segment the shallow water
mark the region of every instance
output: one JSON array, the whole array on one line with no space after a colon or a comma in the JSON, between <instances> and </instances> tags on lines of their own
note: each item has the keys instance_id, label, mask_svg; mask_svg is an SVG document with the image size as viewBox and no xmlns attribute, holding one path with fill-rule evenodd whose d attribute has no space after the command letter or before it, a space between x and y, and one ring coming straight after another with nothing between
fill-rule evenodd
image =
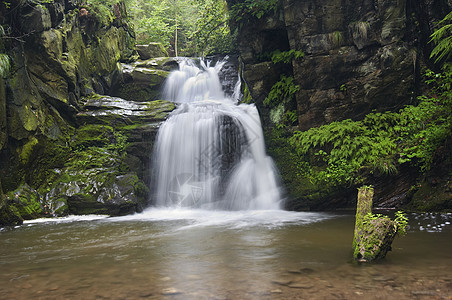
<instances>
[{"instance_id":1,"label":"shallow water","mask_svg":"<svg viewBox=\"0 0 452 300\"><path fill-rule=\"evenodd\" d=\"M73 217L55 220L38 220L0 231L0 299L418 299L452 299L452 215L442 214L410 215L410 227L407 237L397 237L387 258L378 264L358 265L351 262L351 245L353 236L354 216L349 214L287 212L283 211L263 211L227 212L180 209L152 209L142 214L116 218L97 216Z\"/></svg>"}]
</instances>

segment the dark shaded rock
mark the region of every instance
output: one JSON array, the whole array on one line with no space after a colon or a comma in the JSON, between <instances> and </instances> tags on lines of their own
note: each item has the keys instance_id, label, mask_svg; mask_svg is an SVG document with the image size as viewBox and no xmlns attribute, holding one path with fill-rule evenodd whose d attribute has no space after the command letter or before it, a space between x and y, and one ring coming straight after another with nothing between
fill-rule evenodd
<instances>
[{"instance_id":1,"label":"dark shaded rock","mask_svg":"<svg viewBox=\"0 0 452 300\"><path fill-rule=\"evenodd\" d=\"M50 14L52 27L54 28L58 26L64 20L65 6L65 1L63 0L57 0L52 3L47 4L46 7L48 10Z\"/></svg>"},{"instance_id":2,"label":"dark shaded rock","mask_svg":"<svg viewBox=\"0 0 452 300\"><path fill-rule=\"evenodd\" d=\"M5 84L3 78L0 77L0 150L1 150L5 147L7 140L8 135L7 130L7 117L6 112L7 114L6 105L6 97Z\"/></svg>"},{"instance_id":3,"label":"dark shaded rock","mask_svg":"<svg viewBox=\"0 0 452 300\"><path fill-rule=\"evenodd\" d=\"M41 32L50 29L52 24L50 12L45 6L41 5L37 5L33 3L28 3L20 8L20 18L19 18L22 31L25 33L30 33Z\"/></svg>"},{"instance_id":4,"label":"dark shaded rock","mask_svg":"<svg viewBox=\"0 0 452 300\"><path fill-rule=\"evenodd\" d=\"M11 209L7 200L8 200L4 194L2 189L1 178L0 180L0 226L5 226L18 225L22 224L23 220L20 216L17 216Z\"/></svg>"}]
</instances>

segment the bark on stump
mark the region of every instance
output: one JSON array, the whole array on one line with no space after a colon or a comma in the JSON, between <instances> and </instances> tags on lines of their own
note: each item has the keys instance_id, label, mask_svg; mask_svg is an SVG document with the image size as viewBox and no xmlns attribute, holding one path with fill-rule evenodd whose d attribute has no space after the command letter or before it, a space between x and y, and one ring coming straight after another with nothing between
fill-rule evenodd
<instances>
[{"instance_id":1,"label":"bark on stump","mask_svg":"<svg viewBox=\"0 0 452 300\"><path fill-rule=\"evenodd\" d=\"M372 215L371 216L373 195L374 191L372 187L365 186L358 189L358 196L353 247L354 252L353 255L356 260L360 262L367 262L383 258L386 256L387 252L391 250L391 244L397 232L397 224L386 216Z\"/></svg>"}]
</instances>

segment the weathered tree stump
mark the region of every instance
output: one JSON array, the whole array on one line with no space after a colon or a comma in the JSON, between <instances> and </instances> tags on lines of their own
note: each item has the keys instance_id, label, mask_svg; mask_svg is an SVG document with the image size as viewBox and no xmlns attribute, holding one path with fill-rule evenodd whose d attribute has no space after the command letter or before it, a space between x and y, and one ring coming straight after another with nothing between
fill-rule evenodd
<instances>
[{"instance_id":1,"label":"weathered tree stump","mask_svg":"<svg viewBox=\"0 0 452 300\"><path fill-rule=\"evenodd\" d=\"M398 223L391 220L388 216L374 215L372 213L372 203L374 191L372 187L365 186L358 189L358 197L353 245L354 254L353 255L356 260L360 262L368 262L384 258L389 250L390 252L392 242L398 230Z\"/></svg>"}]
</instances>

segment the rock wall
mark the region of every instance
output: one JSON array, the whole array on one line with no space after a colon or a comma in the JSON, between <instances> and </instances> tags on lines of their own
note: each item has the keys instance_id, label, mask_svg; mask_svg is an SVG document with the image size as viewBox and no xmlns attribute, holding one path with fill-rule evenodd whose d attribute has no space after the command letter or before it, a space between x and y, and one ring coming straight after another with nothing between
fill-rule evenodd
<instances>
[{"instance_id":1,"label":"rock wall","mask_svg":"<svg viewBox=\"0 0 452 300\"><path fill-rule=\"evenodd\" d=\"M154 136L160 123L175 106L163 101L152 101L157 97L143 97L140 103L102 95L111 95L123 83L123 66L136 58L134 32L129 26L124 2L119 2L112 7L109 15L100 15L96 8L85 4L78 0L58 0L40 4L35 1L12 0L9 8L0 5L0 23L6 31L5 49L0 49L10 56L12 63L10 74L0 82L0 224L17 223L24 219L50 215L97 213L120 215L138 211L146 204L149 194L147 169ZM146 86L146 79L153 80L156 86L161 84L167 72L157 66L158 71L140 68L147 77L139 82ZM129 91L126 95L133 101L142 91ZM147 73L159 73L157 79Z\"/></svg>"},{"instance_id":2,"label":"rock wall","mask_svg":"<svg viewBox=\"0 0 452 300\"><path fill-rule=\"evenodd\" d=\"M306 55L305 59L293 63L294 77L301 88L297 96L299 123L301 130L346 118L359 119L372 110L382 111L393 110L408 102L414 95L417 58L416 51L403 40L406 27L406 1L284 1L284 10L289 39L292 48L301 49Z\"/></svg>"},{"instance_id":3,"label":"rock wall","mask_svg":"<svg viewBox=\"0 0 452 300\"><path fill-rule=\"evenodd\" d=\"M367 0L353 1L335 0L331 1L297 0L281 0L279 13L271 13L246 24L235 25L239 30L238 44L243 64L243 76L254 100L259 106L281 74L292 74L300 88L296 96L299 128L303 130L346 118L360 119L366 114L374 110L381 111L394 110L409 102L416 96L419 65L430 51L427 41L433 27L433 23L443 17L450 9L446 0L426 0L422 1L402 0ZM299 60L295 59L289 64L274 64L268 58L268 54L275 50L285 51L298 50L305 53L305 57ZM228 4L232 7L237 1L229 0Z\"/></svg>"},{"instance_id":4,"label":"rock wall","mask_svg":"<svg viewBox=\"0 0 452 300\"><path fill-rule=\"evenodd\" d=\"M275 137L269 128L277 126L269 117L281 107L269 108L263 105L263 101L282 74L292 76L295 84L300 87L295 95L297 122L296 129L303 130L346 119L360 120L370 112L394 111L413 101L419 92L421 66L429 65L428 57L432 46L427 42L436 22L451 10L450 1L442 0L361 0L357 1L341 0L281 0L278 13L268 12L260 18L249 18L245 22L232 24L239 32L238 44L242 62L242 74L249 97L248 101L254 101L260 110L268 133L269 152L275 159L282 173L283 181L287 189L290 209L325 209L352 206L357 193L355 189L326 192L297 177L296 170L286 171L292 168L294 155L288 147L283 145L293 128L289 127L286 132ZM412 170L402 170L398 177L377 178L375 204L390 208L405 202L411 187L415 184L417 173ZM268 54L277 49L283 51L297 50L305 53L304 59L294 59L288 64L276 64L270 61ZM229 7L244 1L228 0ZM294 109L286 104L285 110ZM391 182L398 182L396 188Z\"/></svg>"}]
</instances>

